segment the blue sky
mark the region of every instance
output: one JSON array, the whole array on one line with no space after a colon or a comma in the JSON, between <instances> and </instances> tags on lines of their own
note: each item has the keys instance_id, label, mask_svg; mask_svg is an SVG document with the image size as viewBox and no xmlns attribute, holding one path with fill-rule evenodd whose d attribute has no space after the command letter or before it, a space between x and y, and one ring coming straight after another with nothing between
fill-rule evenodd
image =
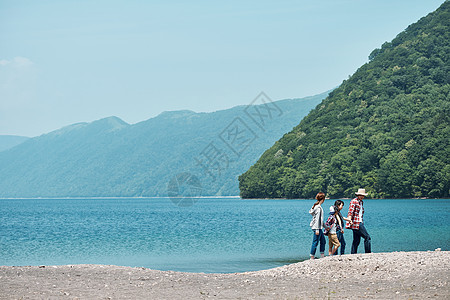
<instances>
[{"instance_id":1,"label":"blue sky","mask_svg":"<svg viewBox=\"0 0 450 300\"><path fill-rule=\"evenodd\" d=\"M135 123L155 116L164 111L188 109L200 112L208 112L248 104L262 91L274 100L305 97L323 92L337 86L363 64L372 50L391 40L409 25L439 7L444 0L335 0L313 1L309 0L285 1L141 1L29 0L0 0L0 134L36 136L76 122L87 122L114 115L129 123Z\"/></svg>"}]
</instances>

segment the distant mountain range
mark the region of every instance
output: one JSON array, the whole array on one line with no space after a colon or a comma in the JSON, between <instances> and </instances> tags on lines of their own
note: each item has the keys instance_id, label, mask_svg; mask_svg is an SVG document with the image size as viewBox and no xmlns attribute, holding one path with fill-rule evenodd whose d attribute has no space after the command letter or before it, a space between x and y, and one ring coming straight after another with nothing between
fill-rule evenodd
<instances>
[{"instance_id":1,"label":"distant mountain range","mask_svg":"<svg viewBox=\"0 0 450 300\"><path fill-rule=\"evenodd\" d=\"M184 192L180 183L188 177L196 179L196 195L239 195L237 176L254 164L265 150L292 128L319 103L327 96L329 92L301 99L291 99L272 102L264 93L260 94L253 104L210 113L197 113L190 111L165 112L154 118L131 125L116 117L110 117L90 123L77 123L38 137L25 140L0 152L0 197L27 197L138 196L166 196Z\"/></svg>"},{"instance_id":2,"label":"distant mountain range","mask_svg":"<svg viewBox=\"0 0 450 300\"><path fill-rule=\"evenodd\" d=\"M0 152L14 147L24 142L30 138L27 137L10 135L0 135Z\"/></svg>"},{"instance_id":3,"label":"distant mountain range","mask_svg":"<svg viewBox=\"0 0 450 300\"><path fill-rule=\"evenodd\" d=\"M351 197L358 188L366 188L372 198L407 198L416 197L449 198L450 191L450 1L445 1L437 10L411 25L390 42L384 43L380 49L375 49L369 56L370 61L362 66L337 88L290 132L277 141L252 167L239 178L241 195L245 198L312 198L320 191L325 192L329 198Z\"/></svg>"}]
</instances>

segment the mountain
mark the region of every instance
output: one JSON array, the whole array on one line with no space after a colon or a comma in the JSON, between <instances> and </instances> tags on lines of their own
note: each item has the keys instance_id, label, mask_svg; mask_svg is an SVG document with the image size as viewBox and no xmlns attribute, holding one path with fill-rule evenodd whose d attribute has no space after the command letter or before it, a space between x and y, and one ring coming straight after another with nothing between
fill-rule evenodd
<instances>
[{"instance_id":1,"label":"mountain","mask_svg":"<svg viewBox=\"0 0 450 300\"><path fill-rule=\"evenodd\" d=\"M321 190L331 198L350 197L359 187L367 189L371 197L380 198L449 197L450 167L449 127L450 105L450 2L446 1L435 11L411 25L390 42L384 44L370 54L369 61L357 70L314 109L293 130L286 134L261 156L257 163L239 177L240 193L243 198L312 198Z\"/></svg>"},{"instance_id":2,"label":"mountain","mask_svg":"<svg viewBox=\"0 0 450 300\"><path fill-rule=\"evenodd\" d=\"M22 143L28 139L30 139L27 137L11 135L0 135L0 152L14 147Z\"/></svg>"},{"instance_id":3,"label":"mountain","mask_svg":"<svg viewBox=\"0 0 450 300\"><path fill-rule=\"evenodd\" d=\"M299 99L282 100L273 102L263 93L254 101L253 105L236 107L211 113L197 113L190 111L175 111L162 113L156 117L133 125L128 124L116 117L110 117L90 123L77 123L38 137L30 139L15 147L0 153L0 197L65 197L88 196L165 196L172 193L181 193L180 187L168 184L181 179L188 174L197 179L200 195L239 195L237 176L253 165L261 154L286 132L292 129L304 116L327 96L328 92L316 96Z\"/></svg>"}]
</instances>

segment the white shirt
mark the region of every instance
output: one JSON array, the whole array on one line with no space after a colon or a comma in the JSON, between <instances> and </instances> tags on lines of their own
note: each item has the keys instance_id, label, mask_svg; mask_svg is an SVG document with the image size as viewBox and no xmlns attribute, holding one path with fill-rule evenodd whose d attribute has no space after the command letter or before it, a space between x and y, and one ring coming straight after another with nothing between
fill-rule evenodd
<instances>
[{"instance_id":1,"label":"white shirt","mask_svg":"<svg viewBox=\"0 0 450 300\"><path fill-rule=\"evenodd\" d=\"M322 207L319 205L314 206L316 207L310 209L309 213L313 216L313 218L310 224L310 225L313 230L322 229L323 229L323 223L324 213Z\"/></svg>"},{"instance_id":2,"label":"white shirt","mask_svg":"<svg viewBox=\"0 0 450 300\"><path fill-rule=\"evenodd\" d=\"M362 221L359 223L363 223L363 209L361 206L361 209L359 211L359 219Z\"/></svg>"},{"instance_id":3,"label":"white shirt","mask_svg":"<svg viewBox=\"0 0 450 300\"><path fill-rule=\"evenodd\" d=\"M336 225L337 219L336 221L331 227L329 231L329 234L336 234L336 229L337 229Z\"/></svg>"}]
</instances>

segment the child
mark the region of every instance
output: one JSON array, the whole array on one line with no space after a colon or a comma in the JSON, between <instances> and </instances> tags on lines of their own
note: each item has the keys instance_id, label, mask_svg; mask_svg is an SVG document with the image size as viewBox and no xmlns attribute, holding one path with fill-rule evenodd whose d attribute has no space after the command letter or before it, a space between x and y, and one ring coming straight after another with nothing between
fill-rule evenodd
<instances>
[{"instance_id":1,"label":"child","mask_svg":"<svg viewBox=\"0 0 450 300\"><path fill-rule=\"evenodd\" d=\"M346 244L344 236L344 221L348 221L348 222L352 223L351 219L342 216L341 211L342 210L344 206L344 202L341 200L337 200L334 204L334 206L330 206L330 212L335 211L336 211L335 217L341 229L341 231L337 230L337 236L340 243L341 244L340 249L340 254L343 255L345 254L345 248ZM336 250L335 255L337 255L338 254Z\"/></svg>"},{"instance_id":2,"label":"child","mask_svg":"<svg viewBox=\"0 0 450 300\"><path fill-rule=\"evenodd\" d=\"M340 231L341 229L336 219L336 215L337 211L333 209L334 210L330 213L328 218L325 224L326 228L324 234L328 235L329 241L329 256L334 255L337 250L340 246L341 245L338 239L337 235L337 231Z\"/></svg>"}]
</instances>

